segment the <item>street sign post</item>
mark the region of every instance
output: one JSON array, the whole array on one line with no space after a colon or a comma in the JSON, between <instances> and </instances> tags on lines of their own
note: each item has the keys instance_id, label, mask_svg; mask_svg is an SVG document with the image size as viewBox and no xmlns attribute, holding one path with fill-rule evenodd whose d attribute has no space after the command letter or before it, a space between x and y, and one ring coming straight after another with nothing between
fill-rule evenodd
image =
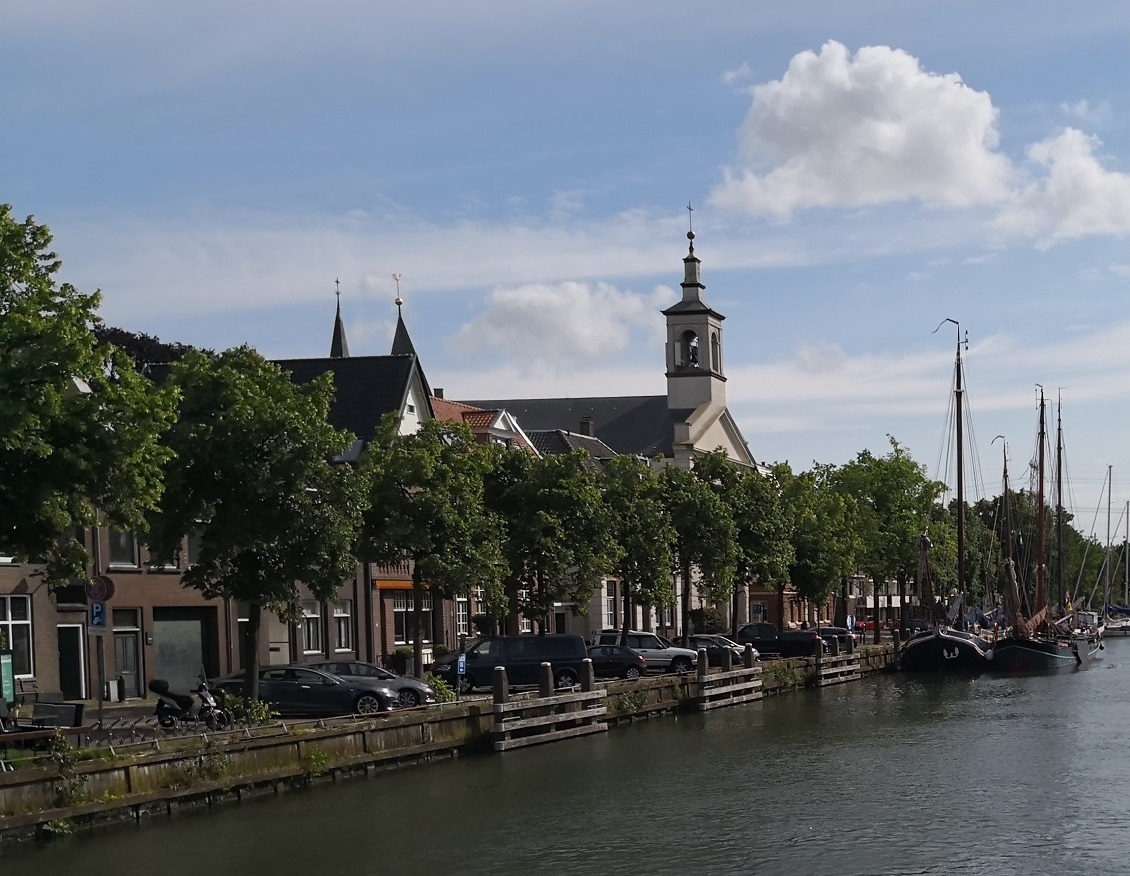
<instances>
[{"instance_id":1,"label":"street sign post","mask_svg":"<svg viewBox=\"0 0 1130 876\"><path fill-rule=\"evenodd\" d=\"M103 601L91 601L89 604L89 616L88 625L90 633L97 635L105 635L108 627L106 603Z\"/></svg>"}]
</instances>

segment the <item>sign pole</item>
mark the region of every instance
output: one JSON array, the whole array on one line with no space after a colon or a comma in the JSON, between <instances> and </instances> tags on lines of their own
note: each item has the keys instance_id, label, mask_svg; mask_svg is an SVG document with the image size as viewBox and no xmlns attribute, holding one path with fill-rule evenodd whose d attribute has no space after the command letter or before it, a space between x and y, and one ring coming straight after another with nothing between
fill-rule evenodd
<instances>
[{"instance_id":1,"label":"sign pole","mask_svg":"<svg viewBox=\"0 0 1130 876\"><path fill-rule=\"evenodd\" d=\"M98 724L101 730L104 726L105 674L105 648L104 650L105 637L101 635L96 636L97 644L98 697Z\"/></svg>"}]
</instances>

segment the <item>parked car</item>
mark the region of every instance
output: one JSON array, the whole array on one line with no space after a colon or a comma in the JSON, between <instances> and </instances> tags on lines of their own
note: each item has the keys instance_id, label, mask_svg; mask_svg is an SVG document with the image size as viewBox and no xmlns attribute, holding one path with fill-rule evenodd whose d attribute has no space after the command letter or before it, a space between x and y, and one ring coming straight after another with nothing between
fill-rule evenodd
<instances>
[{"instance_id":1,"label":"parked car","mask_svg":"<svg viewBox=\"0 0 1130 876\"><path fill-rule=\"evenodd\" d=\"M931 621L927 618L908 618L905 622L906 628L913 633L923 631L929 629L931 626Z\"/></svg>"},{"instance_id":2,"label":"parked car","mask_svg":"<svg viewBox=\"0 0 1130 876\"><path fill-rule=\"evenodd\" d=\"M827 626L821 626L815 629L830 649L832 640L837 640L841 652L846 651L849 645L849 640L853 648L858 642L858 635L852 631L845 627Z\"/></svg>"},{"instance_id":3,"label":"parked car","mask_svg":"<svg viewBox=\"0 0 1130 876\"><path fill-rule=\"evenodd\" d=\"M867 618L856 621L856 630L865 631L873 631L877 625L879 629L883 629L886 624L882 621L877 621L873 618Z\"/></svg>"},{"instance_id":4,"label":"parked car","mask_svg":"<svg viewBox=\"0 0 1130 876\"><path fill-rule=\"evenodd\" d=\"M409 708L438 702L433 688L421 680L407 676L398 675L381 667L367 662L354 660L338 660L311 663L306 665L345 679L356 677L375 679L384 683L398 693L398 705L402 708Z\"/></svg>"},{"instance_id":5,"label":"parked car","mask_svg":"<svg viewBox=\"0 0 1130 876\"><path fill-rule=\"evenodd\" d=\"M697 651L674 646L668 641L653 633L634 631L628 631L627 646L644 658L649 670L653 671L682 673L690 671L697 666L698 658ZM593 645L621 645L622 630L606 629L596 634Z\"/></svg>"},{"instance_id":6,"label":"parked car","mask_svg":"<svg viewBox=\"0 0 1130 876\"><path fill-rule=\"evenodd\" d=\"M324 717L353 714L371 714L391 711L398 708L398 694L383 681L372 678L356 677L346 679L303 665L289 664L261 667L259 671L259 699L270 704L272 710L283 717ZM240 671L208 682L211 689L242 696L245 673Z\"/></svg>"},{"instance_id":7,"label":"parked car","mask_svg":"<svg viewBox=\"0 0 1130 876\"><path fill-rule=\"evenodd\" d=\"M549 635L516 635L485 638L465 650L465 673L461 678L458 674L458 655L448 655L433 664L433 673L463 693L491 685L494 667L503 665L510 685L538 685L541 663L548 662L552 667L556 687L568 687L580 681L584 658L588 656L585 640L579 635L553 634Z\"/></svg>"},{"instance_id":8,"label":"parked car","mask_svg":"<svg viewBox=\"0 0 1130 876\"><path fill-rule=\"evenodd\" d=\"M771 656L784 658L813 656L819 648L823 654L824 642L815 629L799 630L779 630L772 623L758 622L745 625L737 631L735 638L739 644L752 644L765 659Z\"/></svg>"},{"instance_id":9,"label":"parked car","mask_svg":"<svg viewBox=\"0 0 1130 876\"><path fill-rule=\"evenodd\" d=\"M719 634L696 634L689 637L690 647L695 650L705 650L709 666L723 666L723 651L728 650L732 653L734 667L740 666L744 660L745 646ZM759 653L755 647L753 654L755 660L759 658Z\"/></svg>"},{"instance_id":10,"label":"parked car","mask_svg":"<svg viewBox=\"0 0 1130 876\"><path fill-rule=\"evenodd\" d=\"M595 676L602 678L610 678L637 679L647 673L647 663L641 655L627 647L619 645L600 645L588 647L588 655L592 662Z\"/></svg>"}]
</instances>

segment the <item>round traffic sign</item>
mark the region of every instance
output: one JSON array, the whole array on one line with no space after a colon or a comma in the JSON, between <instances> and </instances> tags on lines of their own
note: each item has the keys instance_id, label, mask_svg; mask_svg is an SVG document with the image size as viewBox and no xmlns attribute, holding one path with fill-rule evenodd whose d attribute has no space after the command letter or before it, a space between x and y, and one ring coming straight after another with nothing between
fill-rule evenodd
<instances>
[{"instance_id":1,"label":"round traffic sign","mask_svg":"<svg viewBox=\"0 0 1130 876\"><path fill-rule=\"evenodd\" d=\"M86 594L89 601L96 602L102 602L110 600L114 593L114 585L112 580L106 575L95 575L85 584Z\"/></svg>"}]
</instances>

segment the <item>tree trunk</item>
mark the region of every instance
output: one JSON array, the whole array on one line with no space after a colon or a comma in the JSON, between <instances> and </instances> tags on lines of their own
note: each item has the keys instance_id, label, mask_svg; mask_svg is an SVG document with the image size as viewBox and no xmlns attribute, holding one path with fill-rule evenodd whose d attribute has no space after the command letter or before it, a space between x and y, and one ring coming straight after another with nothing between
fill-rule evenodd
<instances>
[{"instance_id":1,"label":"tree trunk","mask_svg":"<svg viewBox=\"0 0 1130 876\"><path fill-rule=\"evenodd\" d=\"M259 654L259 647L261 624L261 606L256 603L250 603L248 610L248 634L246 640L246 652L243 656L243 666L245 675L243 694L245 698L251 701L258 701L258 687L260 663Z\"/></svg>"},{"instance_id":2,"label":"tree trunk","mask_svg":"<svg viewBox=\"0 0 1130 876\"><path fill-rule=\"evenodd\" d=\"M682 630L681 645L685 648L689 647L690 627L690 565L689 561L683 561L681 570L683 591L682 592Z\"/></svg>"},{"instance_id":3,"label":"tree trunk","mask_svg":"<svg viewBox=\"0 0 1130 876\"><path fill-rule=\"evenodd\" d=\"M414 663L413 674L416 678L423 678L422 664L423 656L423 644L421 639L422 619L423 610L422 606L424 589L422 579L422 572L418 563L414 562L412 583L413 603L411 631L413 639L413 659Z\"/></svg>"}]
</instances>

